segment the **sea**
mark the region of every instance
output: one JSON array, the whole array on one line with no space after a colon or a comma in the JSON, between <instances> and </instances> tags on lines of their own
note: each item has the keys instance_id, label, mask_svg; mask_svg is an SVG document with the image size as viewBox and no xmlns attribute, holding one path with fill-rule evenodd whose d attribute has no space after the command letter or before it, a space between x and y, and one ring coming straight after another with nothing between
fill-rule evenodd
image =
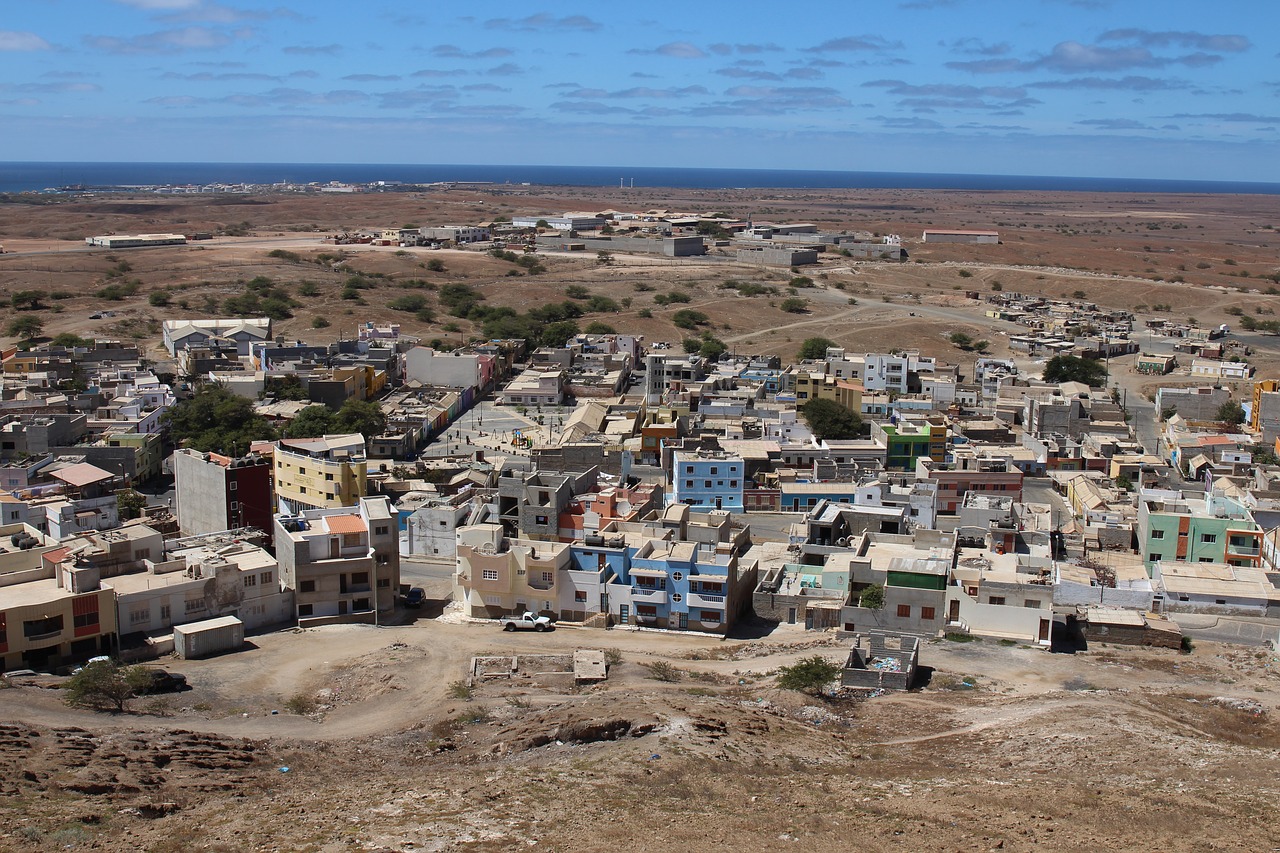
<instances>
[{"instance_id":1,"label":"sea","mask_svg":"<svg viewBox=\"0 0 1280 853\"><path fill-rule=\"evenodd\" d=\"M0 162L0 192L45 191L68 187L87 188L232 184L318 183L369 184L379 182L394 184L472 183L588 187L647 187L713 189L817 189L922 189L992 191L1007 190L1148 193L1280 194L1280 183L1162 179L888 172L601 166L284 163L68 162Z\"/></svg>"}]
</instances>

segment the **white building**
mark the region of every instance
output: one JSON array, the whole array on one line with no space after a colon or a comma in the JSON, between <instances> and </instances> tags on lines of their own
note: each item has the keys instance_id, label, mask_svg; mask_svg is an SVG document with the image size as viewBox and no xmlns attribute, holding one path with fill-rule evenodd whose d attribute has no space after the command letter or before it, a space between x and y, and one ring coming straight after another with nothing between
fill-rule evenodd
<instances>
[{"instance_id":1,"label":"white building","mask_svg":"<svg viewBox=\"0 0 1280 853\"><path fill-rule=\"evenodd\" d=\"M492 357L471 353L440 353L429 347L418 346L409 350L404 356L404 377L406 381L434 387L457 388L483 387L487 377L481 367L487 362L492 363Z\"/></svg>"},{"instance_id":2,"label":"white building","mask_svg":"<svg viewBox=\"0 0 1280 853\"><path fill-rule=\"evenodd\" d=\"M168 320L162 321L163 343L170 356L176 357L177 350L219 339L236 341L238 355L244 356L249 354L251 344L271 339L271 319L264 318L253 318Z\"/></svg>"}]
</instances>

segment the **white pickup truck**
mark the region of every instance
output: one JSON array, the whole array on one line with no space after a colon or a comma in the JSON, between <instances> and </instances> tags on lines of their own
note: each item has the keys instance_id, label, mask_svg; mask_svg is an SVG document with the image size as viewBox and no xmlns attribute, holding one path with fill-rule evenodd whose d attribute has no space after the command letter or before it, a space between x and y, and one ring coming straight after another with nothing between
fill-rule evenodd
<instances>
[{"instance_id":1,"label":"white pickup truck","mask_svg":"<svg viewBox=\"0 0 1280 853\"><path fill-rule=\"evenodd\" d=\"M548 631L553 629L551 621L547 616L536 616L531 612L526 611L522 616L511 616L505 617L501 620L504 631L529 630L540 632Z\"/></svg>"}]
</instances>

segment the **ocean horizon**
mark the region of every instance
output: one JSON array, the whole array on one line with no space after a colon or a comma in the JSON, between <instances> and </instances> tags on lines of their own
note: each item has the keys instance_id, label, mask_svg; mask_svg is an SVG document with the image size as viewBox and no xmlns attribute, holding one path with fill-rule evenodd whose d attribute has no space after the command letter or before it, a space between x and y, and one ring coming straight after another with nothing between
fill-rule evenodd
<instances>
[{"instance_id":1,"label":"ocean horizon","mask_svg":"<svg viewBox=\"0 0 1280 853\"><path fill-rule=\"evenodd\" d=\"M281 163L76 162L0 162L0 192L36 192L64 187L195 186L213 184L340 183L365 184L377 182L423 184L450 182L553 186L703 189L906 189L921 190L1119 192L1280 195L1280 183L1170 179L887 172L664 167L504 165Z\"/></svg>"}]
</instances>

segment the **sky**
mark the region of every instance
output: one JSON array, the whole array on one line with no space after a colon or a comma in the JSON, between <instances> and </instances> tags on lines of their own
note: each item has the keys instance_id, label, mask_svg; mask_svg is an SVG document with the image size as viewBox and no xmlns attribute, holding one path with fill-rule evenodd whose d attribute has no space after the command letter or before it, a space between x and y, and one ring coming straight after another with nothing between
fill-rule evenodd
<instances>
[{"instance_id":1,"label":"sky","mask_svg":"<svg viewBox=\"0 0 1280 853\"><path fill-rule=\"evenodd\" d=\"M1269 0L905 0L806 2L648 2L587 5L384 3L279 0L263 3L214 0L5 0L0 27L0 160L672 166L1280 181L1280 6Z\"/></svg>"}]
</instances>

